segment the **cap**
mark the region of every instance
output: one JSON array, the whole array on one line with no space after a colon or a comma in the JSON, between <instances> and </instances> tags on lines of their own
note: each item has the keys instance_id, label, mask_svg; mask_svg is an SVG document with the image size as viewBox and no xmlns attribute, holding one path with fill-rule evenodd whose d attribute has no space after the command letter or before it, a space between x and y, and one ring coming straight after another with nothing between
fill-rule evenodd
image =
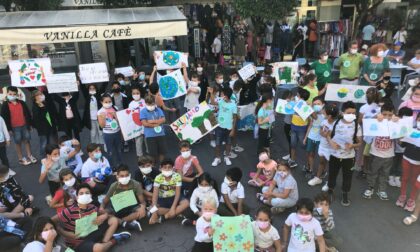
<instances>
[{"instance_id":1,"label":"cap","mask_svg":"<svg viewBox=\"0 0 420 252\"><path fill-rule=\"evenodd\" d=\"M396 46L401 46L402 45L400 41L398 41L393 44Z\"/></svg>"}]
</instances>

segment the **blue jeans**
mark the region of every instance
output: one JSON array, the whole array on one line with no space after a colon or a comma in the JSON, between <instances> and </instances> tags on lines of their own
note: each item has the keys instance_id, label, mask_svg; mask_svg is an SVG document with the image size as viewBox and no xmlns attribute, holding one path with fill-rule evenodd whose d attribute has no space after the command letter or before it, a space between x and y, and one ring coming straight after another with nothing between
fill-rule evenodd
<instances>
[{"instance_id":1,"label":"blue jeans","mask_svg":"<svg viewBox=\"0 0 420 252\"><path fill-rule=\"evenodd\" d=\"M114 171L115 170L117 165L121 164L122 160L121 153L121 142L122 144L121 132L118 132L109 134L103 132L103 136L105 144L107 149L107 153L110 164Z\"/></svg>"},{"instance_id":2,"label":"blue jeans","mask_svg":"<svg viewBox=\"0 0 420 252\"><path fill-rule=\"evenodd\" d=\"M45 148L47 144L57 143L57 137L56 132L51 132L47 135L39 135L39 144L40 148L39 153L40 158L44 158L46 156L45 152Z\"/></svg>"},{"instance_id":3,"label":"blue jeans","mask_svg":"<svg viewBox=\"0 0 420 252\"><path fill-rule=\"evenodd\" d=\"M291 142L290 144L291 148L295 149L296 148L299 146L303 147L303 141L306 133L305 131L301 131L293 130L292 128L291 133Z\"/></svg>"}]
</instances>

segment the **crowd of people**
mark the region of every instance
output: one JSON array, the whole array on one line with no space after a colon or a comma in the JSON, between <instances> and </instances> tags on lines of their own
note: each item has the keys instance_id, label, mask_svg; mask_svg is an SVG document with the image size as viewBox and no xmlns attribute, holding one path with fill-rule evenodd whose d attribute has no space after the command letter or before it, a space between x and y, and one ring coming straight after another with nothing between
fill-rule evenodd
<instances>
[{"instance_id":1,"label":"crowd of people","mask_svg":"<svg viewBox=\"0 0 420 252\"><path fill-rule=\"evenodd\" d=\"M410 213L403 221L407 226L416 221L420 213L420 146L387 137L370 137L364 135L362 129L363 119L389 120L396 122L407 117L413 117L413 130L420 131L420 82L417 78L412 81L405 100L395 102L389 62L403 62L399 40L390 51L384 44L375 44L365 49L366 55L361 55L357 41L348 44L348 51L338 58L339 77L341 84L370 86L366 93L367 103L360 106L352 101L342 103L326 102L324 96L332 77L333 65L325 50L313 63L300 66L298 91L284 90L279 95L272 69L268 64L264 70L245 80L241 79L236 70L229 73L229 80L222 72L210 73L199 64L190 73L184 64L182 68L187 86L187 96L164 101L156 82L157 68L149 75L140 69L130 78L118 73L111 85L111 92L106 92L107 84L79 84L80 92L48 94L48 86L31 88L32 112L23 98L24 94L14 86L7 87L7 95L1 107L0 128L0 246L5 250L28 240L23 252L59 251L57 243L59 234L67 246L75 251L104 251L131 238L131 232L142 232L141 220L146 218L151 226L183 215L182 225L195 226L197 233L192 251L213 251L212 236L217 227L210 226L213 215L230 216L250 214L250 208L245 201L245 185L258 188L257 198L261 203L252 221L256 251L316 251L337 251L343 239L336 233L333 214L330 205L337 195L345 208L351 205L352 176L355 170L367 179L366 189L361 195L368 200L376 195L380 200L388 200L387 185L401 188L396 204ZM205 100L213 109L219 126L207 137L214 152L214 159L210 166L230 165L240 152L259 154L256 172L250 172L248 184L242 184L243 172L241 168L229 166L222 181L217 181L209 174L210 167L200 164L198 156L192 155L192 145L187 141L179 141L179 155L174 159L168 158L168 137L170 133L165 125ZM40 161L41 170L38 183L47 182L49 190L46 201L57 213L51 217L38 217L32 227L31 217L37 215L41 206L34 206L34 198L43 195L29 195L14 177L16 173L11 169L6 150L13 138L19 165L23 166L39 163L31 150L31 127L36 128L39 139ZM129 143L123 140L116 112L128 108L139 113L139 119L144 127L144 134L134 139L138 164L126 164L122 158L122 152L129 152ZM256 150L246 150L238 144L237 134L238 106L258 102L255 111L257 131ZM289 115L277 114L273 121L275 97L287 100L304 101L315 110L306 121L297 114ZM322 191L313 200L299 195L298 185L291 172L298 166L298 158L305 161L303 168L310 187L323 184ZM282 135L289 144L288 154L277 159L272 156L273 144L271 138L274 122L280 125ZM295 209L285 221L281 240L278 230L271 223L273 216L291 208ZM416 56L407 62L411 71L420 70L420 50L416 50ZM81 146L80 133L85 126L90 132L90 140L87 146ZM340 169L343 177L341 190L335 188ZM79 94L84 95L83 116L79 111Z\"/></svg>"}]
</instances>

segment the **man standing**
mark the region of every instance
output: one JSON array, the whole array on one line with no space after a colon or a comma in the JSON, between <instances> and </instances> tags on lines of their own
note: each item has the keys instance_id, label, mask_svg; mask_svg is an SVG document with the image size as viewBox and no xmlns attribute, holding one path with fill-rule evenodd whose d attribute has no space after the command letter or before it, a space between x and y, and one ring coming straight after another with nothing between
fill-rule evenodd
<instances>
[{"instance_id":1,"label":"man standing","mask_svg":"<svg viewBox=\"0 0 420 252\"><path fill-rule=\"evenodd\" d=\"M341 84L354 85L359 85L359 80L360 70L363 64L364 60L362 54L358 53L358 45L357 41L352 41L349 45L349 52L345 53L340 56L338 62L340 73L339 79L341 80Z\"/></svg>"},{"instance_id":2,"label":"man standing","mask_svg":"<svg viewBox=\"0 0 420 252\"><path fill-rule=\"evenodd\" d=\"M395 43L400 42L402 47L404 47L405 44L407 39L407 31L406 31L404 26L402 26L399 31L395 34L393 38L394 42Z\"/></svg>"},{"instance_id":3,"label":"man standing","mask_svg":"<svg viewBox=\"0 0 420 252\"><path fill-rule=\"evenodd\" d=\"M375 32L375 28L372 26L370 22L368 22L366 26L364 26L362 31L363 35L363 44L368 44L366 45L370 46L372 41L372 36Z\"/></svg>"}]
</instances>

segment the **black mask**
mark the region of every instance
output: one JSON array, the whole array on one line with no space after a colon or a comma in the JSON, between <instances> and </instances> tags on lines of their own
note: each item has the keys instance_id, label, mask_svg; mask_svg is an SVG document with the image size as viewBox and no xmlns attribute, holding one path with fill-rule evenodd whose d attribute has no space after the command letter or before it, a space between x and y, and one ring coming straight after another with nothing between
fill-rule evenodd
<instances>
[{"instance_id":1,"label":"black mask","mask_svg":"<svg viewBox=\"0 0 420 252\"><path fill-rule=\"evenodd\" d=\"M384 76L383 79L389 81L391 78L391 76Z\"/></svg>"},{"instance_id":2,"label":"black mask","mask_svg":"<svg viewBox=\"0 0 420 252\"><path fill-rule=\"evenodd\" d=\"M120 93L121 89L120 91L120 88L114 88L111 90L115 93Z\"/></svg>"}]
</instances>

